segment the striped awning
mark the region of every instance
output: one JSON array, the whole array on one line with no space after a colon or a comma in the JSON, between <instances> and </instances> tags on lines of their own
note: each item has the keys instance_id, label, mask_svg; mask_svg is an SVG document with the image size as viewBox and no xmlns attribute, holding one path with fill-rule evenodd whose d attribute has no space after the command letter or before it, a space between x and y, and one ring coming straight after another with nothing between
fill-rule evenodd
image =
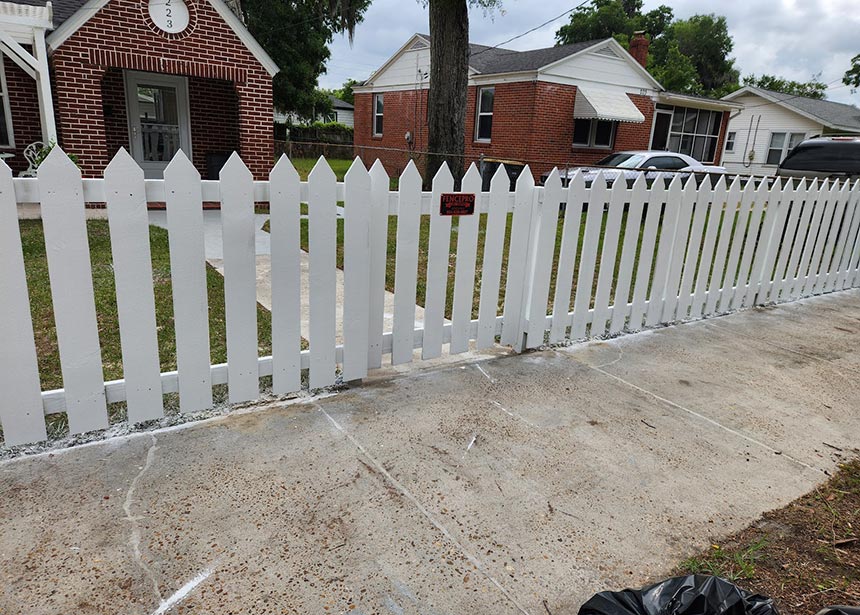
<instances>
[{"instance_id":1,"label":"striped awning","mask_svg":"<svg viewBox=\"0 0 860 615\"><path fill-rule=\"evenodd\" d=\"M624 92L599 89L589 87L577 86L574 111L574 119L594 119L624 122L642 123L646 120L644 116Z\"/></svg>"}]
</instances>

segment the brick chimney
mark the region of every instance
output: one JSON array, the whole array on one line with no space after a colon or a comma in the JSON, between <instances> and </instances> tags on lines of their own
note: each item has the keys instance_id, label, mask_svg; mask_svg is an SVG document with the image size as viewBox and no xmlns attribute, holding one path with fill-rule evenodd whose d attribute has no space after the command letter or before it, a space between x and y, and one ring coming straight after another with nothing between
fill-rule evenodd
<instances>
[{"instance_id":1,"label":"brick chimney","mask_svg":"<svg viewBox=\"0 0 860 615\"><path fill-rule=\"evenodd\" d=\"M635 31L629 43L629 52L643 67L647 67L647 57L650 43L644 31Z\"/></svg>"}]
</instances>

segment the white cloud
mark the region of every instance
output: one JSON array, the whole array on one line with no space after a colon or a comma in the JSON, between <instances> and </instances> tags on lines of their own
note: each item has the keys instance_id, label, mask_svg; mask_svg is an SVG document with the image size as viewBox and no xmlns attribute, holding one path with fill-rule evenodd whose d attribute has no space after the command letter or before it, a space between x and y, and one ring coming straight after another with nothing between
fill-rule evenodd
<instances>
[{"instance_id":1,"label":"white cloud","mask_svg":"<svg viewBox=\"0 0 860 615\"><path fill-rule=\"evenodd\" d=\"M860 52L860 13L856 9L856 0L730 0L705 9L699 0L645 0L646 11L664 3L672 6L676 16L685 17L706 11L725 15L735 43L733 55L742 74L774 74L795 80L807 80L819 73L823 82L834 82L827 94L830 99L860 104L860 93L854 94L839 82L852 57ZM356 31L354 44L351 48L346 37L337 36L331 47L332 54L327 73L320 77L320 86L337 87L348 78L365 79L401 46L412 33L429 31L427 8L416 0L374 0ZM515 36L569 9L571 0L542 0L539 4L529 0L506 0L502 7L486 14L480 9L470 10L470 37L473 42L493 45ZM554 45L554 33L567 19L563 18L505 46L521 50Z\"/></svg>"}]
</instances>

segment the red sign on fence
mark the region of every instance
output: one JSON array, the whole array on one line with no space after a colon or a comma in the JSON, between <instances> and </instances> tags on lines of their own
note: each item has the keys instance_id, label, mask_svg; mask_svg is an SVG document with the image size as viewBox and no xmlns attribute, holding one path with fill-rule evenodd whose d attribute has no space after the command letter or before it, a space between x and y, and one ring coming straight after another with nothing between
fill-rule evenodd
<instances>
[{"instance_id":1,"label":"red sign on fence","mask_svg":"<svg viewBox=\"0 0 860 615\"><path fill-rule=\"evenodd\" d=\"M440 215L447 216L473 215L475 210L475 205L476 195L473 193L441 193Z\"/></svg>"}]
</instances>

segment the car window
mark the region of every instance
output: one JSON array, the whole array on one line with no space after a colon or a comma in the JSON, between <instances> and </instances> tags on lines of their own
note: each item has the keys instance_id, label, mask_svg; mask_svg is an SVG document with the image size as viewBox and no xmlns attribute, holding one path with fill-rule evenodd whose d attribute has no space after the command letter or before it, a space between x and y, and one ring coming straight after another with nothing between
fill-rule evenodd
<instances>
[{"instance_id":1,"label":"car window","mask_svg":"<svg viewBox=\"0 0 860 615\"><path fill-rule=\"evenodd\" d=\"M637 167L639 163L641 163L643 156L638 154L622 153L614 153L602 159L596 163L596 166L631 168Z\"/></svg>"},{"instance_id":2,"label":"car window","mask_svg":"<svg viewBox=\"0 0 860 615\"><path fill-rule=\"evenodd\" d=\"M785 169L804 171L816 171L834 173L849 173L856 174L860 173L860 142L847 142L820 141L800 144L788 154L780 166Z\"/></svg>"},{"instance_id":3,"label":"car window","mask_svg":"<svg viewBox=\"0 0 860 615\"><path fill-rule=\"evenodd\" d=\"M675 156L656 156L649 159L645 165L647 167L654 167L661 170L678 170L690 166L687 162L680 158Z\"/></svg>"}]
</instances>

